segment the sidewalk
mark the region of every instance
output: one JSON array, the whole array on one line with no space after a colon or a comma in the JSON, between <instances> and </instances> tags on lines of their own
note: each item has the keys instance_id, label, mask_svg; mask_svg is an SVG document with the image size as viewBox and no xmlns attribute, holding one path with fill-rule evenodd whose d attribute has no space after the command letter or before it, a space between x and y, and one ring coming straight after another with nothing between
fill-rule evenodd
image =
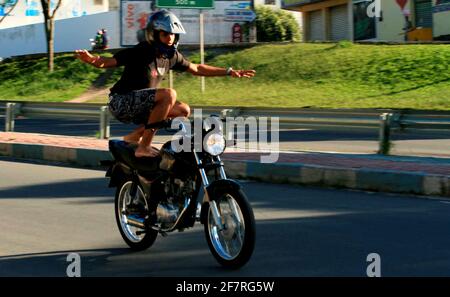
<instances>
[{"instance_id":1,"label":"sidewalk","mask_svg":"<svg viewBox=\"0 0 450 297\"><path fill-rule=\"evenodd\" d=\"M228 176L235 178L246 178L269 182L281 182L332 187L339 187L364 190L431 195L450 197L450 159L446 158L411 157L390 157L374 155L289 152L280 152L278 161L272 164L260 163L260 157L266 153L226 152L222 157L225 163ZM85 137L60 136L28 133L0 132L0 155L22 158L64 162L80 166L97 167L99 161L111 158L108 149L108 141ZM163 144L155 142L155 147L159 147Z\"/></svg>"}]
</instances>

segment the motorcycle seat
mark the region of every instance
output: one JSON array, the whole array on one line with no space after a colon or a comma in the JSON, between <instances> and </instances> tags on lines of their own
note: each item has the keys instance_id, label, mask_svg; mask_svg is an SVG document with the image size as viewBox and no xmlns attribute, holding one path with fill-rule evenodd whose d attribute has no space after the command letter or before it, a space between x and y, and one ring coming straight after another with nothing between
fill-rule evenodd
<instances>
[{"instance_id":1,"label":"motorcycle seat","mask_svg":"<svg viewBox=\"0 0 450 297\"><path fill-rule=\"evenodd\" d=\"M161 161L161 156L159 155L155 157L135 157L136 144L131 144L127 142L120 140L109 140L109 149L112 154L116 160L122 162L131 167L139 171L149 172L150 171L155 171L159 169L159 164Z\"/></svg>"}]
</instances>

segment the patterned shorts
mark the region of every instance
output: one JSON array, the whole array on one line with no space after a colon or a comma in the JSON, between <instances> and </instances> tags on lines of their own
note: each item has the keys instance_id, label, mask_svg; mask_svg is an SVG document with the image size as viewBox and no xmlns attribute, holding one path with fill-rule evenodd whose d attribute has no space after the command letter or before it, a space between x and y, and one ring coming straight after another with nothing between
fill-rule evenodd
<instances>
[{"instance_id":1,"label":"patterned shorts","mask_svg":"<svg viewBox=\"0 0 450 297\"><path fill-rule=\"evenodd\" d=\"M134 91L124 94L109 94L109 101L108 105L111 112L116 119L124 123L133 123L138 125L147 123L150 114L153 108L155 103L155 99L156 89L145 89Z\"/></svg>"}]
</instances>

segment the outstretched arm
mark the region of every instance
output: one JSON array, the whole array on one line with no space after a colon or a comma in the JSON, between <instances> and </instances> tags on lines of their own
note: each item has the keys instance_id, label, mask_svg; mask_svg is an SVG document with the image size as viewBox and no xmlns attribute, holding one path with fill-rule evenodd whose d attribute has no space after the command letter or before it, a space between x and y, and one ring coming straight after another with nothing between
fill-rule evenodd
<instances>
[{"instance_id":1,"label":"outstretched arm","mask_svg":"<svg viewBox=\"0 0 450 297\"><path fill-rule=\"evenodd\" d=\"M222 68L208 65L204 64L198 64L190 63L189 67L187 71L193 75L202 76L225 76L229 75L233 77L245 77L250 78L254 76L256 72L255 70L234 70L231 68Z\"/></svg>"},{"instance_id":2,"label":"outstretched arm","mask_svg":"<svg viewBox=\"0 0 450 297\"><path fill-rule=\"evenodd\" d=\"M76 50L75 53L75 57L84 62L98 68L111 68L117 66L117 62L115 58L110 58L98 56L95 56L90 53L86 50Z\"/></svg>"}]
</instances>

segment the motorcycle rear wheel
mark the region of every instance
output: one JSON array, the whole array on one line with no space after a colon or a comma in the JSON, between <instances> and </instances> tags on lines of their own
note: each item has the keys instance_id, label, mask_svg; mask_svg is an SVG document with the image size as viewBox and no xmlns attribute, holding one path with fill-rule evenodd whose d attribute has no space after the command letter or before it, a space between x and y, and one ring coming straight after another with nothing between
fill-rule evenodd
<instances>
[{"instance_id":1,"label":"motorcycle rear wheel","mask_svg":"<svg viewBox=\"0 0 450 297\"><path fill-rule=\"evenodd\" d=\"M145 229L132 226L128 224L127 213L129 210L127 204L131 198L130 192L132 184L132 180L126 180L116 189L115 202L115 211L116 221L121 235L124 240L131 249L137 251L144 250L152 246L156 239L158 234L157 231L150 228ZM144 217L148 214L149 206L141 186L138 186L136 194L142 210L141 217Z\"/></svg>"},{"instance_id":2,"label":"motorcycle rear wheel","mask_svg":"<svg viewBox=\"0 0 450 297\"><path fill-rule=\"evenodd\" d=\"M215 197L209 197L215 201L225 228L220 230L214 221L211 209L208 209L206 221L204 227L207 242L211 252L217 261L226 268L233 269L238 269L248 262L254 250L256 233L254 214L250 205L243 191L229 188L231 189L222 189L215 192Z\"/></svg>"}]
</instances>

